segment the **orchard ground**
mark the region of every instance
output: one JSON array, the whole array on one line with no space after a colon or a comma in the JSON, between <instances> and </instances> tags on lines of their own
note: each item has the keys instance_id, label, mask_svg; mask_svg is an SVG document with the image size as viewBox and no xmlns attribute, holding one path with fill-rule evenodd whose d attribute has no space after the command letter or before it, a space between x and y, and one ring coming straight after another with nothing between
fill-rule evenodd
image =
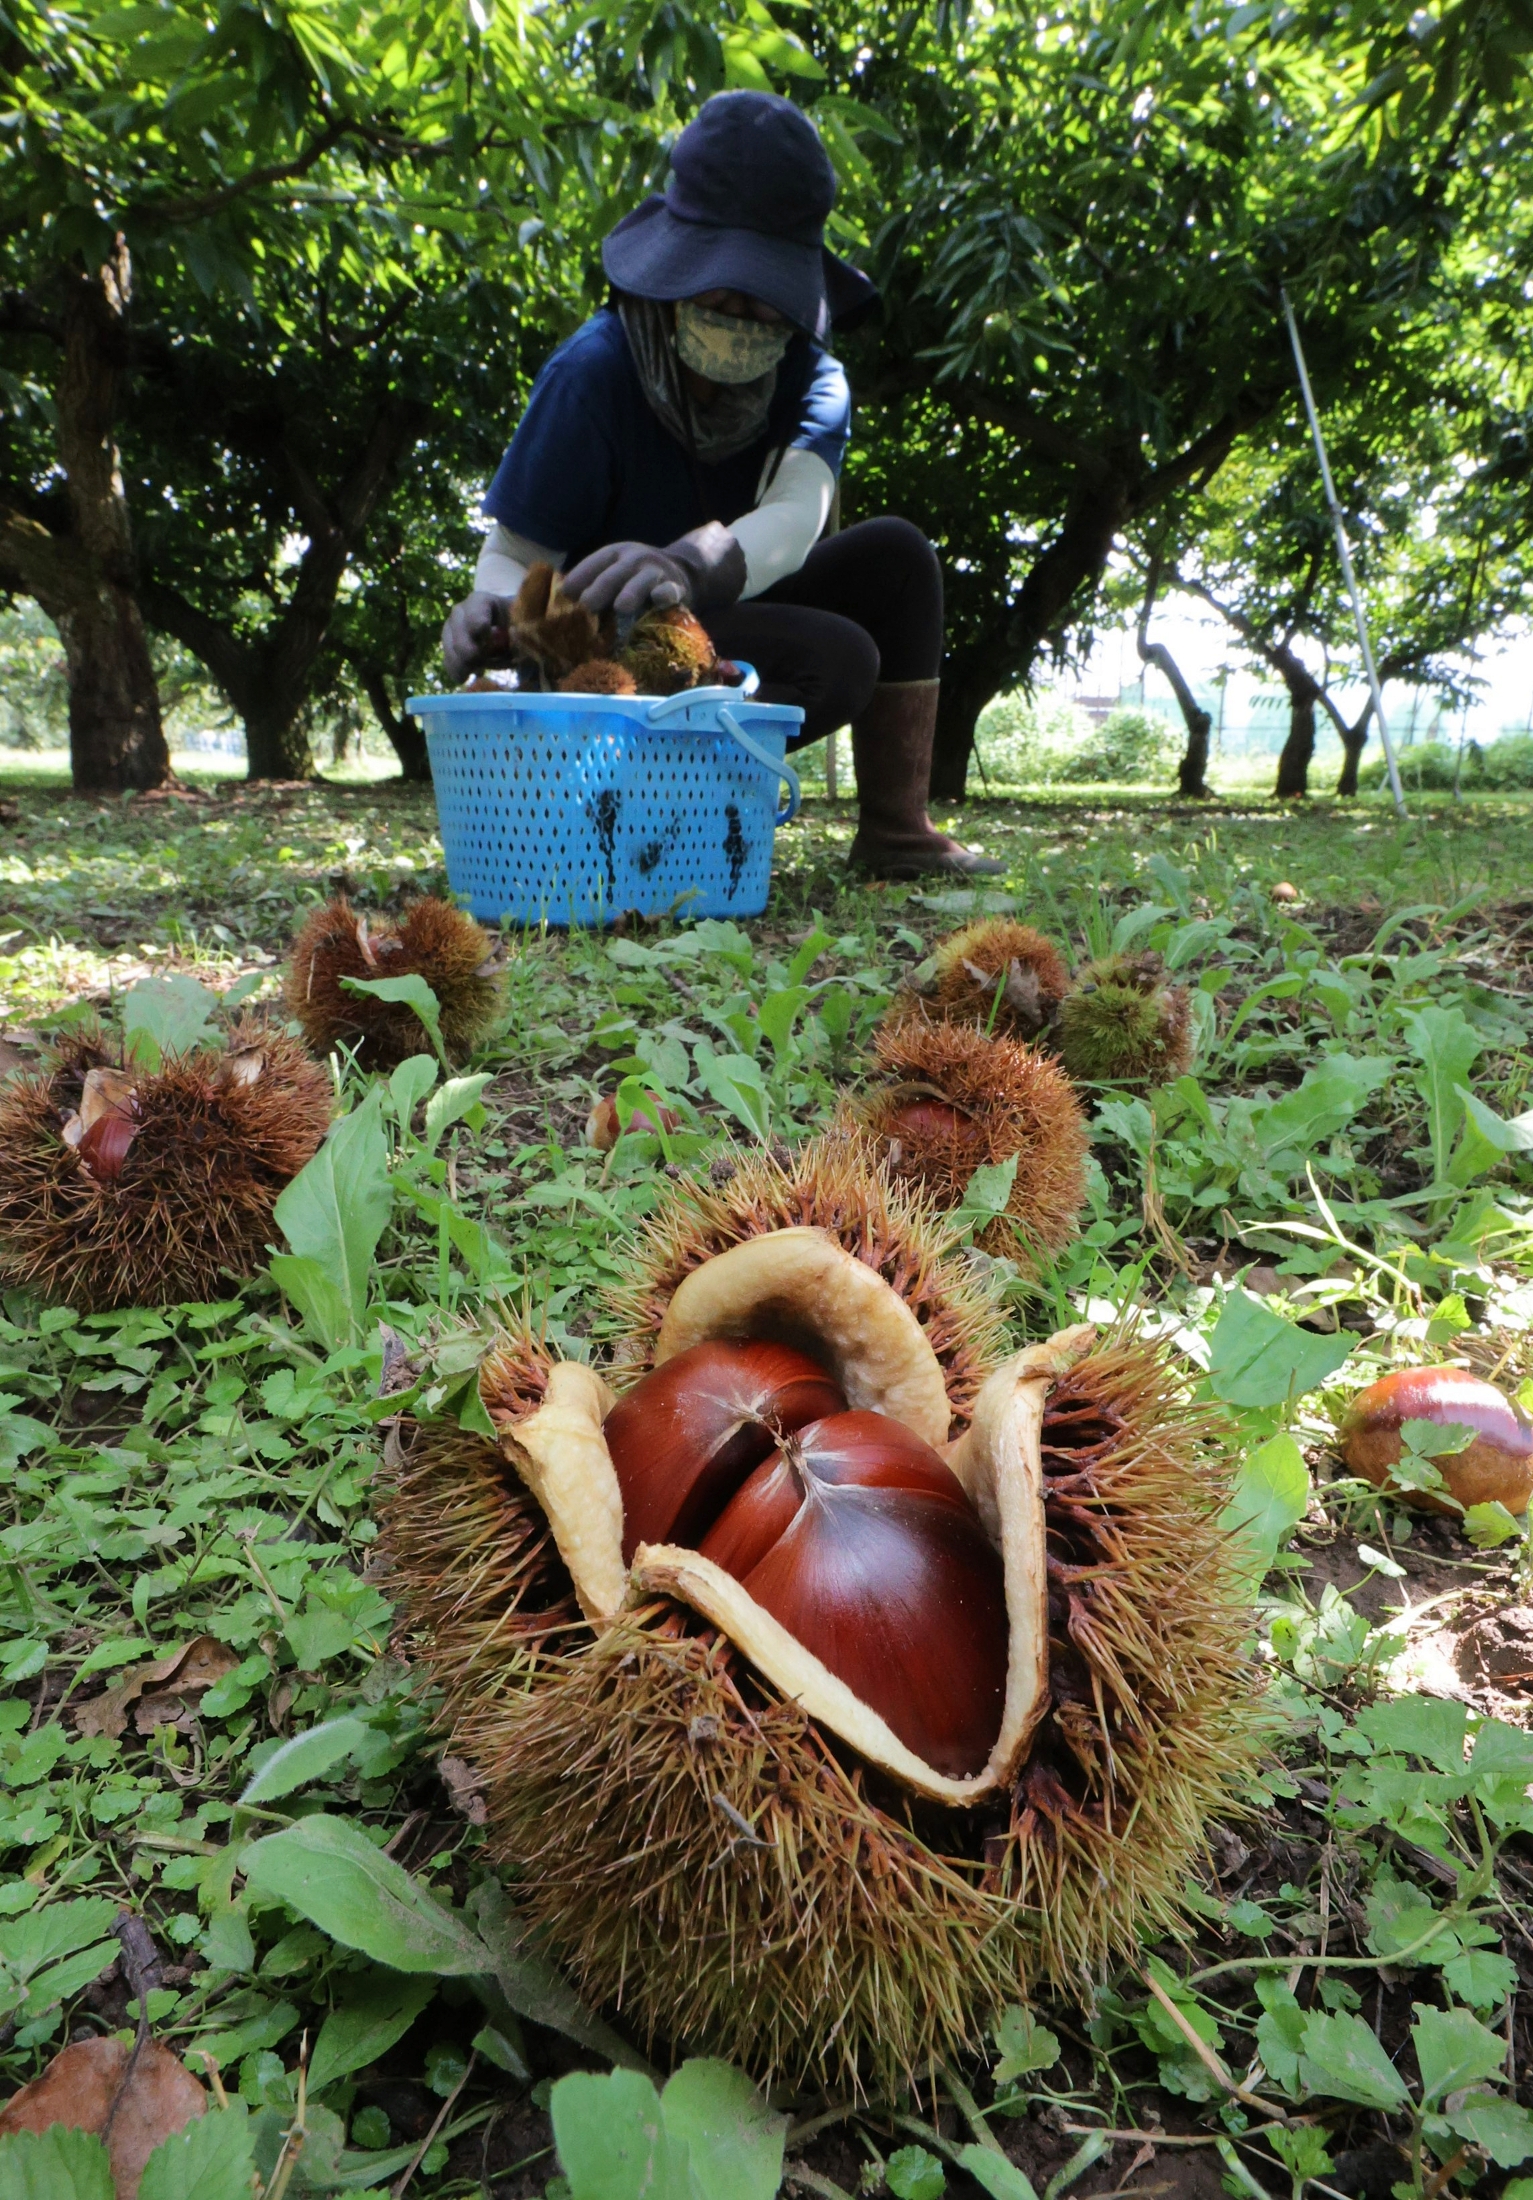
<instances>
[{"instance_id":1,"label":"orchard ground","mask_svg":"<svg viewBox=\"0 0 1533 2200\"><path fill-rule=\"evenodd\" d=\"M1042 2194L1118 2195L1433 2194L1533 2162L1527 2079L1533 2060L1532 1600L1527 1536L1412 1517L1342 1476L1332 1433L1339 1403L1395 1357L1451 1351L1514 1390L1533 1381L1533 1170L1525 1153L1472 1147L1459 1086L1505 1127L1533 1106L1533 798L1421 796L1402 823L1383 800L1282 805L1239 790L1197 805L1140 788L994 794L937 818L1007 862L993 889L857 884L844 871L855 811L816 794L780 840L769 912L738 927L515 938L506 1024L479 1055L488 1121L451 1130L447 1182L480 1236L438 1234L441 1183L401 1128L396 1205L379 1253L376 1302L425 1330L530 1286L552 1337L577 1349L664 1174L656 1141L631 1137L604 1164L580 1142L587 1108L627 1070L669 1080L693 1112L701 1161L729 1135L804 1136L861 1070L872 1025L939 935L979 908L1012 906L1085 957L1118 938L1161 948L1196 998L1200 1047L1191 1077L1165 1095L1092 1094L1094 1172L1084 1235L1036 1285L996 1271L1019 1337L1135 1303L1201 1363L1237 1276L1330 1371L1295 1403L1237 1406L1231 1444L1247 1457L1291 1436L1300 1488L1285 1495L1255 1629L1285 1726L1247 1815L1215 1828L1191 1893L1196 1934L1156 1949L1181 2025L1132 1966L1079 2002L1044 2005L961 2072L898 2104L795 2104L788 2181L825 2199L971 2190L958 2152L987 2129ZM547 2084L586 2055L532 2024L470 2060L485 2014L456 1980L367 2033L382 1977L305 1915L230 1897L234 1801L283 1740L346 1713L366 1738L279 1808L345 1814L441 1897L460 1903L483 1870L472 1776L443 1762L376 1551L377 1355L371 1343L323 1356L262 1277L219 1304L80 1320L4 1299L0 1570L0 1979L21 1978L30 1919L87 1925L103 1895L141 1909L164 1957L148 2014L178 2052L212 2056L272 2136L293 2120L301 2040L324 2039L328 2082L311 2093L300 2189L380 2189L403 2176L447 2104L410 2191L520 2200L554 2186ZM197 772L162 797L84 802L34 759L7 759L0 788L0 1069L28 1063L59 1014L173 969L220 989L252 972L269 998L303 910L339 890L371 909L446 885L430 792L376 779L259 787ZM29 2078L65 2040L128 2022L127 1984L80 1949L66 1988L17 1999L0 2035L0 2091ZM734 1122L706 1087L703 1041L753 1055L762 1075ZM1516 1778L1465 1779L1464 1736L1484 1721ZM1430 2095L1432 2056L1448 2042L1476 2069L1449 2104ZM78 1715L152 1660L159 1677L113 1719ZM1315 1065L1346 1058L1351 1100L1313 1104ZM20 1405L22 1439L5 1452L6 1409Z\"/></svg>"}]
</instances>

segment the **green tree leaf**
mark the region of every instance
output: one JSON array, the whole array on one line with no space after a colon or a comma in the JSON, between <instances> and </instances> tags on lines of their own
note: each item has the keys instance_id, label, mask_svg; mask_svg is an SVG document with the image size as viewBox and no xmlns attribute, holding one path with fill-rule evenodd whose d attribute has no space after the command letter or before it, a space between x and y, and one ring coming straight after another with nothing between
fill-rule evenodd
<instances>
[{"instance_id":1,"label":"green tree leaf","mask_svg":"<svg viewBox=\"0 0 1533 2200\"><path fill-rule=\"evenodd\" d=\"M446 1909L347 1820L316 1813L244 1850L243 1865L249 1885L264 1896L282 1901L334 1939L398 1971L461 1976L489 1972L493 1967L489 1950L458 1916Z\"/></svg>"},{"instance_id":2,"label":"green tree leaf","mask_svg":"<svg viewBox=\"0 0 1533 2200\"><path fill-rule=\"evenodd\" d=\"M292 1737L261 1765L238 1799L241 1806L266 1802L288 1794L319 1777L354 1751L366 1738L370 1731L363 1721L349 1715L343 1715Z\"/></svg>"},{"instance_id":3,"label":"green tree leaf","mask_svg":"<svg viewBox=\"0 0 1533 2200\"><path fill-rule=\"evenodd\" d=\"M436 1993L434 1980L377 1970L348 1985L345 1999L326 2016L316 2040L308 2072L310 2093L319 2094L337 2080L376 2062L406 2033Z\"/></svg>"},{"instance_id":4,"label":"green tree leaf","mask_svg":"<svg viewBox=\"0 0 1533 2200\"><path fill-rule=\"evenodd\" d=\"M96 2135L57 2124L44 2133L21 2132L0 2138L0 2188L5 2200L115 2200L115 2190L106 2148Z\"/></svg>"},{"instance_id":5,"label":"green tree leaf","mask_svg":"<svg viewBox=\"0 0 1533 2200\"><path fill-rule=\"evenodd\" d=\"M1464 2009L1439 2010L1419 2003L1413 2005L1417 2020L1410 2029L1421 2076L1423 2104L1440 2102L1449 2094L1502 2070L1507 2044Z\"/></svg>"},{"instance_id":6,"label":"green tree leaf","mask_svg":"<svg viewBox=\"0 0 1533 2200\"><path fill-rule=\"evenodd\" d=\"M223 2110L211 2109L153 2149L145 2166L139 2189L139 2200L251 2200L254 2166L248 2108L244 2101L234 2097Z\"/></svg>"},{"instance_id":7,"label":"green tree leaf","mask_svg":"<svg viewBox=\"0 0 1533 2200\"><path fill-rule=\"evenodd\" d=\"M1345 1331L1332 1335L1309 1332L1281 1318L1243 1288L1228 1294L1211 1340L1209 1379L1214 1395L1237 1408L1267 1408L1291 1404L1338 1369L1350 1354L1354 1339Z\"/></svg>"},{"instance_id":8,"label":"green tree leaf","mask_svg":"<svg viewBox=\"0 0 1533 2200\"><path fill-rule=\"evenodd\" d=\"M1309 2091L1373 2108L1386 2109L1401 2106L1409 2097L1407 2088L1370 2027L1355 2015L1314 2012L1307 2017L1299 2069L1302 2082Z\"/></svg>"}]
</instances>

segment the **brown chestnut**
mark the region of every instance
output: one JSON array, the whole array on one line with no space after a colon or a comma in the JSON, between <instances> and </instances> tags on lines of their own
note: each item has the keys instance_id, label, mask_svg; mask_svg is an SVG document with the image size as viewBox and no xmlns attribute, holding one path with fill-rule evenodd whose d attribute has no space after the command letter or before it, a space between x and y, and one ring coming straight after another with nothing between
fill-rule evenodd
<instances>
[{"instance_id":1,"label":"brown chestnut","mask_svg":"<svg viewBox=\"0 0 1533 2200\"><path fill-rule=\"evenodd\" d=\"M1514 1516L1523 1513L1533 1492L1533 1424L1492 1385L1463 1370L1444 1366L1424 1366L1394 1371L1357 1394L1340 1424L1341 1449L1347 1467L1377 1487L1387 1488L1405 1502L1458 1517L1457 1508L1499 1501ZM1402 1488L1390 1474L1402 1455L1401 1424L1412 1419L1469 1426L1476 1434L1465 1450L1433 1459L1453 1506L1436 1493Z\"/></svg>"},{"instance_id":2,"label":"brown chestnut","mask_svg":"<svg viewBox=\"0 0 1533 2200\"><path fill-rule=\"evenodd\" d=\"M100 1184L117 1182L127 1153L140 1127L133 1074L106 1066L91 1069L84 1080L79 1109L63 1124L62 1137L77 1153L81 1166Z\"/></svg>"},{"instance_id":3,"label":"brown chestnut","mask_svg":"<svg viewBox=\"0 0 1533 2200\"><path fill-rule=\"evenodd\" d=\"M587 1143L598 1151L609 1152L624 1132L619 1120L616 1098L609 1094L597 1101L588 1115L585 1134ZM647 1097L645 1104L635 1107L626 1126L629 1132L654 1134L661 1130L668 1133L680 1127L682 1119L677 1112Z\"/></svg>"},{"instance_id":4,"label":"brown chestnut","mask_svg":"<svg viewBox=\"0 0 1533 2200\"><path fill-rule=\"evenodd\" d=\"M846 1398L826 1371L805 1353L779 1343L710 1341L693 1347L664 1362L624 1395L604 1420L603 1431L623 1499L623 1558L628 1564L640 1542L696 1544L749 1475L787 1435L807 1423L845 1410Z\"/></svg>"},{"instance_id":5,"label":"brown chestnut","mask_svg":"<svg viewBox=\"0 0 1533 2200\"><path fill-rule=\"evenodd\" d=\"M1007 1678L1009 1635L1003 1566L965 1492L942 1458L903 1424L876 1413L854 1410L805 1426L752 1474L700 1544L700 1553L740 1580L749 1594L934 1769L958 1779L982 1770L1000 1732Z\"/></svg>"},{"instance_id":6,"label":"brown chestnut","mask_svg":"<svg viewBox=\"0 0 1533 2200\"><path fill-rule=\"evenodd\" d=\"M890 1138L910 1140L922 1146L938 1141L948 1141L960 1148L980 1144L986 1136L983 1127L973 1116L945 1101L934 1098L915 1098L902 1103L882 1121L880 1126Z\"/></svg>"}]
</instances>

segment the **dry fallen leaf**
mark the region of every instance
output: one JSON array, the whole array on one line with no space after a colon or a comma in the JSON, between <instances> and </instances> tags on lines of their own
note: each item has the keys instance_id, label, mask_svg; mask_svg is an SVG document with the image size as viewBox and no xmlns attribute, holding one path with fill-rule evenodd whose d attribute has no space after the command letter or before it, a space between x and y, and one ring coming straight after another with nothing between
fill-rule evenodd
<instances>
[{"instance_id":1,"label":"dry fallen leaf","mask_svg":"<svg viewBox=\"0 0 1533 2200\"><path fill-rule=\"evenodd\" d=\"M482 1825L486 1822L487 1812L482 1775L464 1759L449 1754L440 1761L438 1769L453 1808L464 1816L471 1825Z\"/></svg>"},{"instance_id":2,"label":"dry fallen leaf","mask_svg":"<svg viewBox=\"0 0 1533 2200\"><path fill-rule=\"evenodd\" d=\"M203 1634L170 1655L134 1669L116 1685L75 1708L75 1726L81 1735L119 1738L126 1732L129 1710L148 1689L180 1698L199 1693L234 1669L239 1660L227 1646ZM153 1731L141 1726L139 1732Z\"/></svg>"},{"instance_id":3,"label":"dry fallen leaf","mask_svg":"<svg viewBox=\"0 0 1533 2200\"><path fill-rule=\"evenodd\" d=\"M19 2090L0 2111L0 2137L21 2131L42 2132L57 2124L102 2135L108 2147L116 2200L136 2200L144 2167L154 2148L206 2111L207 2093L173 2053L151 2038L136 2051L116 2038L99 2038L72 2043L57 2055L38 2078Z\"/></svg>"}]
</instances>

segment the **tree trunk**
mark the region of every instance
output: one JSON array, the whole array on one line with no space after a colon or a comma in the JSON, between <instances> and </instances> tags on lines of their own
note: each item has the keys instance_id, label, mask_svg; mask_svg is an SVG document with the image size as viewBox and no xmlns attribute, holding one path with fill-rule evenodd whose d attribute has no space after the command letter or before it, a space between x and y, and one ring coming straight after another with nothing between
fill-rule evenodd
<instances>
[{"instance_id":1,"label":"tree trunk","mask_svg":"<svg viewBox=\"0 0 1533 2200\"><path fill-rule=\"evenodd\" d=\"M431 775L426 741L419 721L407 711L395 710L385 674L376 667L352 659L352 668L363 687L375 716L391 743L399 760L403 780L414 783L430 783Z\"/></svg>"},{"instance_id":2,"label":"tree trunk","mask_svg":"<svg viewBox=\"0 0 1533 2200\"><path fill-rule=\"evenodd\" d=\"M333 497L327 496L281 431L261 455L286 474L295 516L308 538L287 605L256 642L241 641L232 629L150 575L139 591L150 619L196 655L218 682L245 724L250 779L309 779L315 771L307 724L307 707L351 551L366 529L402 455L420 429L422 413L414 404L390 403L380 408L367 439Z\"/></svg>"},{"instance_id":3,"label":"tree trunk","mask_svg":"<svg viewBox=\"0 0 1533 2200\"><path fill-rule=\"evenodd\" d=\"M1359 792L1358 779L1360 762L1367 742L1369 723L1373 708L1371 696L1356 723L1348 727L1337 712L1332 714L1344 749L1344 760L1336 791L1338 796L1355 797Z\"/></svg>"},{"instance_id":4,"label":"tree trunk","mask_svg":"<svg viewBox=\"0 0 1533 2200\"><path fill-rule=\"evenodd\" d=\"M64 523L56 528L24 508L24 497L0 498L0 585L31 596L60 629L68 681L72 776L76 792L117 794L160 786L170 776L157 685L136 596L131 529L113 432L118 384L126 356L125 319L130 289L128 250L120 240L112 259L94 274L65 273L63 313L55 329L63 351L56 398Z\"/></svg>"},{"instance_id":5,"label":"tree trunk","mask_svg":"<svg viewBox=\"0 0 1533 2200\"><path fill-rule=\"evenodd\" d=\"M1042 643L1058 624L1080 589L1102 573L1128 508L1127 486L1114 475L1105 479L1095 472L1076 489L1059 533L1032 566L1014 603L1006 614L1003 638L989 655L991 686L981 695L966 666L972 650L952 659L944 677L957 689L950 701L946 692L939 709L931 792L942 799L963 799L977 716L1004 677L1015 683L1025 681Z\"/></svg>"},{"instance_id":6,"label":"tree trunk","mask_svg":"<svg viewBox=\"0 0 1533 2200\"><path fill-rule=\"evenodd\" d=\"M1280 756L1274 793L1278 799L1299 798L1307 794L1308 768L1313 756L1316 736L1316 690L1314 681L1300 682L1290 678L1288 682L1290 701L1290 729Z\"/></svg>"},{"instance_id":7,"label":"tree trunk","mask_svg":"<svg viewBox=\"0 0 1533 2200\"><path fill-rule=\"evenodd\" d=\"M244 703L235 700L245 727L247 752L247 777L252 780L305 780L315 777L315 764L302 697L280 688L273 688L268 696L261 692L258 680L247 687Z\"/></svg>"},{"instance_id":8,"label":"tree trunk","mask_svg":"<svg viewBox=\"0 0 1533 2200\"><path fill-rule=\"evenodd\" d=\"M1009 616L1001 606L992 627L948 653L943 663L930 792L935 799L959 801L964 797L968 765L974 750L976 721L988 703L1008 686L1016 662L1009 636Z\"/></svg>"},{"instance_id":9,"label":"tree trunk","mask_svg":"<svg viewBox=\"0 0 1533 2200\"><path fill-rule=\"evenodd\" d=\"M1142 663L1154 665L1165 676L1172 688L1186 728L1187 744L1179 766L1178 780L1179 794L1188 797L1207 797L1211 791L1206 783L1212 715L1196 701L1189 686L1166 645L1147 642L1143 623L1138 633L1138 653Z\"/></svg>"},{"instance_id":10,"label":"tree trunk","mask_svg":"<svg viewBox=\"0 0 1533 2200\"><path fill-rule=\"evenodd\" d=\"M159 787L169 778L169 757L163 731L156 678L138 606L131 592L102 578L96 587L71 604L49 611L60 631L67 676L72 783L77 793L117 793Z\"/></svg>"}]
</instances>

